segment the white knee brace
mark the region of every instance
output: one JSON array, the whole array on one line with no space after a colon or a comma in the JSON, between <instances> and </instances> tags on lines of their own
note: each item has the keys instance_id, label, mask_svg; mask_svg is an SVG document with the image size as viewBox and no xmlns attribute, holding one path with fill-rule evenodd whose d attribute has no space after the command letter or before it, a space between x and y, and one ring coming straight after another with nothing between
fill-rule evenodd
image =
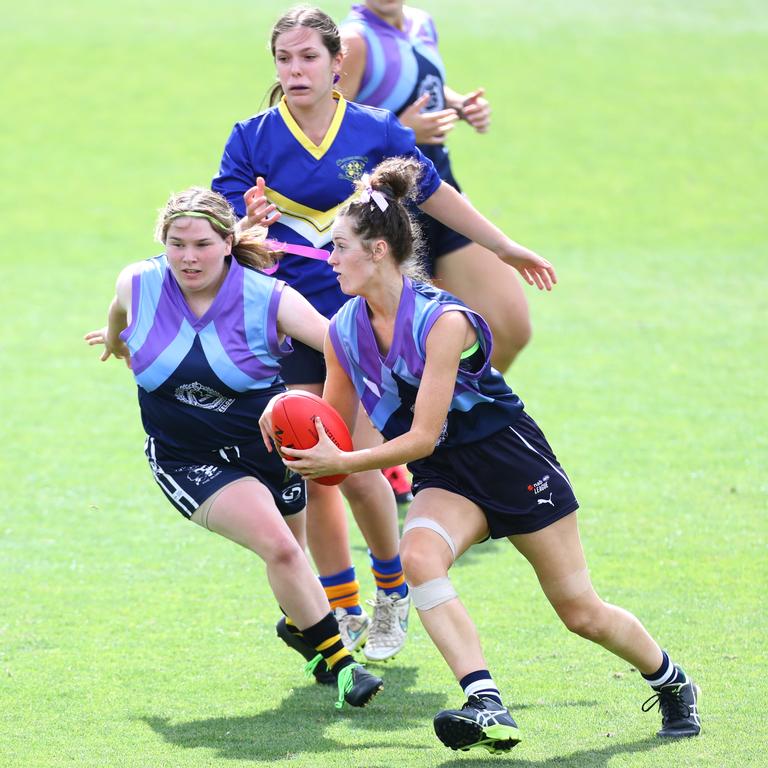
<instances>
[{"instance_id":1,"label":"white knee brace","mask_svg":"<svg viewBox=\"0 0 768 768\"><path fill-rule=\"evenodd\" d=\"M456 548L452 538L445 528L435 521L429 518L423 517L416 517L406 523L402 532L403 537L407 532L416 528L427 528L437 533L448 545L452 553L454 562L456 558Z\"/></svg>"},{"instance_id":2,"label":"white knee brace","mask_svg":"<svg viewBox=\"0 0 768 768\"><path fill-rule=\"evenodd\" d=\"M459 596L453 587L449 578L445 576L428 581L418 586L410 586L410 594L413 605L419 610L428 610Z\"/></svg>"}]
</instances>

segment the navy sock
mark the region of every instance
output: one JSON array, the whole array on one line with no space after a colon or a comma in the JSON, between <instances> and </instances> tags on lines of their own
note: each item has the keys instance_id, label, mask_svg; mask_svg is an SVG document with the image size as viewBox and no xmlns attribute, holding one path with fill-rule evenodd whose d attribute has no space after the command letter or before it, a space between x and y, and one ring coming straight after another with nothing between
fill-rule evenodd
<instances>
[{"instance_id":1,"label":"navy sock","mask_svg":"<svg viewBox=\"0 0 768 768\"><path fill-rule=\"evenodd\" d=\"M500 693L488 670L481 669L464 676L459 682L466 696L474 695L483 698L488 698L493 700L501 706L503 706Z\"/></svg>"},{"instance_id":2,"label":"navy sock","mask_svg":"<svg viewBox=\"0 0 768 768\"><path fill-rule=\"evenodd\" d=\"M673 664L666 651L662 650L663 658L662 663L658 670L648 675L641 673L643 677L653 689L658 690L664 686L671 684L685 683L687 678L683 670L679 667Z\"/></svg>"}]
</instances>

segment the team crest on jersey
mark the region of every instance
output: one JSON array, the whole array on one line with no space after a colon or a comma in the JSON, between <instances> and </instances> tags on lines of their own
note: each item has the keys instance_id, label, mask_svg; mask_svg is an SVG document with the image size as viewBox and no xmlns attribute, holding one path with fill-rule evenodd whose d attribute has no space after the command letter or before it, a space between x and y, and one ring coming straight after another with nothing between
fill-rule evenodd
<instances>
[{"instance_id":1,"label":"team crest on jersey","mask_svg":"<svg viewBox=\"0 0 768 768\"><path fill-rule=\"evenodd\" d=\"M335 161L340 170L338 178L355 183L363 174L368 160L368 156L349 156Z\"/></svg>"},{"instance_id":2,"label":"team crest on jersey","mask_svg":"<svg viewBox=\"0 0 768 768\"><path fill-rule=\"evenodd\" d=\"M424 77L419 85L418 92L419 98L425 94L429 94L429 100L422 109L423 112L430 112L443 109L445 106L444 93L442 80L436 76L431 74Z\"/></svg>"},{"instance_id":3,"label":"team crest on jersey","mask_svg":"<svg viewBox=\"0 0 768 768\"><path fill-rule=\"evenodd\" d=\"M177 400L187 404L209 410L214 410L220 412L226 411L230 405L234 402L234 398L229 398L213 389L198 382L192 382L194 383L181 385L177 387L174 393Z\"/></svg>"}]
</instances>

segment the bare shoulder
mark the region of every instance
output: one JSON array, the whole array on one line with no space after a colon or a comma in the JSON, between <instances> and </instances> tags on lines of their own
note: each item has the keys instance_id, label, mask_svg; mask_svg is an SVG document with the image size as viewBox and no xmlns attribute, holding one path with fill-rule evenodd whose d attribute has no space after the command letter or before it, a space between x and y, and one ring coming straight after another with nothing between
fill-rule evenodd
<instances>
[{"instance_id":1,"label":"bare shoulder","mask_svg":"<svg viewBox=\"0 0 768 768\"><path fill-rule=\"evenodd\" d=\"M317 350L322 351L324 338L329 322L326 318L317 311L304 296L286 284L282 289L277 314L277 325L280 332L288 335Z\"/></svg>"},{"instance_id":2,"label":"bare shoulder","mask_svg":"<svg viewBox=\"0 0 768 768\"><path fill-rule=\"evenodd\" d=\"M341 32L342 48L344 56L339 81L337 86L347 99L354 99L357 95L366 65L367 48L365 40L361 34L356 30L354 24L342 28Z\"/></svg>"},{"instance_id":3,"label":"bare shoulder","mask_svg":"<svg viewBox=\"0 0 768 768\"><path fill-rule=\"evenodd\" d=\"M433 330L437 330L441 335L448 334L458 334L466 330L471 330L472 326L465 312L458 308L452 309L443 312L433 325Z\"/></svg>"},{"instance_id":4,"label":"bare shoulder","mask_svg":"<svg viewBox=\"0 0 768 768\"><path fill-rule=\"evenodd\" d=\"M365 49L366 45L364 37L356 27L355 25L345 25L340 30L340 35L345 51L345 55L349 52L348 48L353 48L357 52Z\"/></svg>"},{"instance_id":5,"label":"bare shoulder","mask_svg":"<svg viewBox=\"0 0 768 768\"><path fill-rule=\"evenodd\" d=\"M284 312L290 312L307 308L312 306L308 300L300 293L289 285L285 284L281 286L280 297L279 311Z\"/></svg>"},{"instance_id":6,"label":"bare shoulder","mask_svg":"<svg viewBox=\"0 0 768 768\"><path fill-rule=\"evenodd\" d=\"M441 357L445 355L451 357L455 354L459 354L476 340L476 332L466 314L458 309L444 312L439 316L430 330L425 343L426 352L430 357L437 355Z\"/></svg>"},{"instance_id":7,"label":"bare shoulder","mask_svg":"<svg viewBox=\"0 0 768 768\"><path fill-rule=\"evenodd\" d=\"M148 260L132 263L124 267L117 277L115 290L119 303L127 310L130 306L132 289L133 277L154 268L154 265Z\"/></svg>"}]
</instances>

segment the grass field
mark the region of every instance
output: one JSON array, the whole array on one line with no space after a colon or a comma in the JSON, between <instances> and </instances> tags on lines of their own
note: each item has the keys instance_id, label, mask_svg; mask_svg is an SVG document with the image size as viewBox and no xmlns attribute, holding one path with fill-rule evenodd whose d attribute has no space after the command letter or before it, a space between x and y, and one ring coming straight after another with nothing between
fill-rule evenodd
<instances>
[{"instance_id":1,"label":"grass field","mask_svg":"<svg viewBox=\"0 0 768 768\"><path fill-rule=\"evenodd\" d=\"M648 690L626 664L559 627L525 562L503 542L476 547L456 568L454 578L481 631L488 661L523 731L525 741L506 757L450 753L430 731L434 712L461 703L461 693L415 617L409 645L384 671L386 690L369 710L335 712L329 692L303 680L296 660L273 636L277 613L258 558L183 522L155 488L145 464L133 383L121 365L101 365L81 334L102 323L119 268L158 251L151 239L155 212L171 190L209 182L232 123L258 110L273 74L265 42L281 3L128 0L113 10L102 2L0 1L0 261L0 357L4 395L0 449L0 766L39 768L69 766L146 768L251 765L365 768L517 764L526 767L765 766L767 529L768 493L768 272L766 246L768 8L759 0L659 0L423 1L436 18L452 86L461 91L484 85L494 108L493 132L480 138L459 127L451 138L457 176L476 205L515 237L553 260L561 280L553 295L531 296L535 338L508 377L552 441L580 496L582 533L594 582L603 597L633 610L701 685L704 732L698 740L669 744L653 739L659 717L639 712ZM370 588L364 546L355 531L355 560L365 588ZM334 0L323 6L340 18L347 5Z\"/></svg>"}]
</instances>

